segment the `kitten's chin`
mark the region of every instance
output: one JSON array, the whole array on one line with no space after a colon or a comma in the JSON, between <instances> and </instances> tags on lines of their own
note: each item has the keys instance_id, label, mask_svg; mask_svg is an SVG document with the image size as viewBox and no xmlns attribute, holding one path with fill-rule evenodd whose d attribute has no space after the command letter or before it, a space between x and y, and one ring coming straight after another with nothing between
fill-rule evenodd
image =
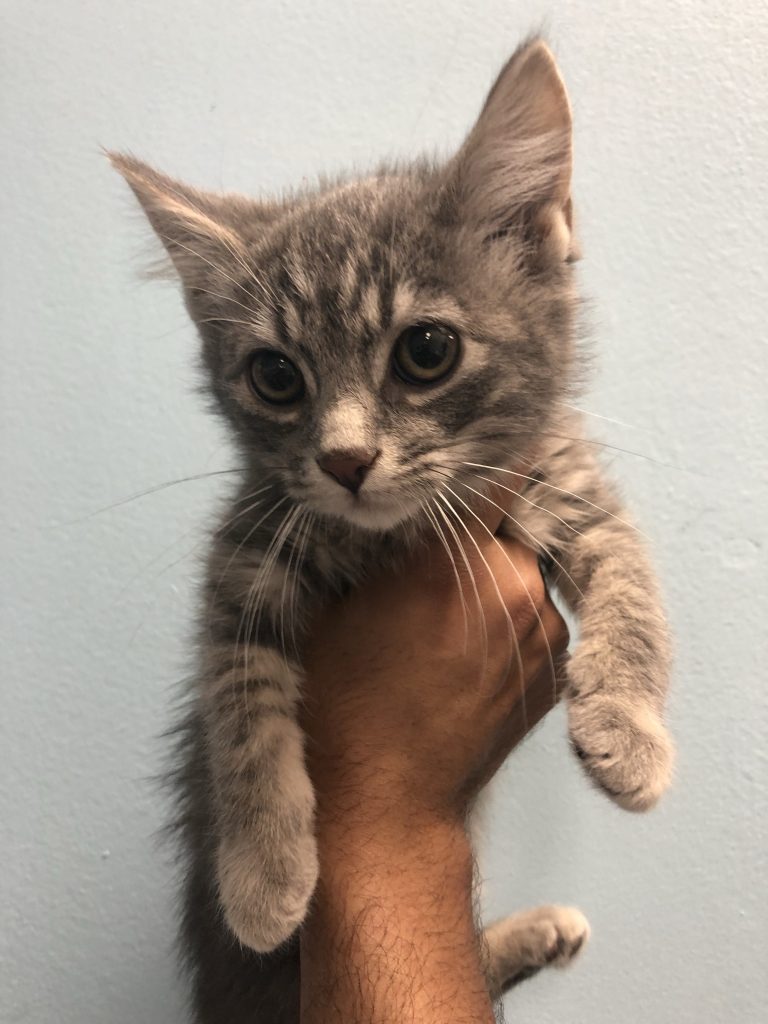
<instances>
[{"instance_id":1,"label":"kitten's chin","mask_svg":"<svg viewBox=\"0 0 768 1024\"><path fill-rule=\"evenodd\" d=\"M418 511L418 505L411 501L400 501L396 503L386 498L363 493L358 495L345 497L339 502L334 502L334 508L327 507L322 509L323 513L330 514L359 529L371 532L384 532L392 529L413 516Z\"/></svg>"}]
</instances>

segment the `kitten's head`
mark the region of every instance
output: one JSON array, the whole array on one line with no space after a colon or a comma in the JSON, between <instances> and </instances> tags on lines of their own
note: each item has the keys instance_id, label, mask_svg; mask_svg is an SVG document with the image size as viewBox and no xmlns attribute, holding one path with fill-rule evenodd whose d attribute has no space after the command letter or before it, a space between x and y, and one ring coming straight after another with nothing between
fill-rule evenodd
<instances>
[{"instance_id":1,"label":"kitten's head","mask_svg":"<svg viewBox=\"0 0 768 1024\"><path fill-rule=\"evenodd\" d=\"M367 529L384 530L416 514L447 486L470 498L465 484L483 489L484 466L515 463L530 453L569 384L575 298L571 266L571 119L567 96L552 55L540 40L521 46L502 71L463 147L448 163L388 167L363 180L331 184L272 203L200 192L158 173L128 156L111 157L138 197L181 278L188 310L199 328L212 391L235 429L243 452L256 470L273 474L291 496L313 510Z\"/></svg>"}]
</instances>

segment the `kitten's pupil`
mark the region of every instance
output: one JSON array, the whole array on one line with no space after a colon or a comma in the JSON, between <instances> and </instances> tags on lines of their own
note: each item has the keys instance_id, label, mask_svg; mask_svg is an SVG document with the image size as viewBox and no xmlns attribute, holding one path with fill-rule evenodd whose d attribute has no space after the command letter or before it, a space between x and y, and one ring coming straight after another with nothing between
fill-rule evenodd
<instances>
[{"instance_id":1,"label":"kitten's pupil","mask_svg":"<svg viewBox=\"0 0 768 1024\"><path fill-rule=\"evenodd\" d=\"M441 365L444 361L448 345L448 339L438 330L418 330L411 333L408 343L408 348L411 358L416 365L427 370L432 370Z\"/></svg>"},{"instance_id":2,"label":"kitten's pupil","mask_svg":"<svg viewBox=\"0 0 768 1024\"><path fill-rule=\"evenodd\" d=\"M284 404L297 401L304 394L304 381L301 373L294 363L283 354L275 350L261 350L253 356L250 366L250 381L255 392L263 399L274 404Z\"/></svg>"},{"instance_id":3,"label":"kitten's pupil","mask_svg":"<svg viewBox=\"0 0 768 1024\"><path fill-rule=\"evenodd\" d=\"M409 383L431 383L444 377L455 366L459 351L459 340L457 335L447 327L436 324L420 324L409 328L401 335L396 344L393 356L395 370L399 377Z\"/></svg>"}]
</instances>

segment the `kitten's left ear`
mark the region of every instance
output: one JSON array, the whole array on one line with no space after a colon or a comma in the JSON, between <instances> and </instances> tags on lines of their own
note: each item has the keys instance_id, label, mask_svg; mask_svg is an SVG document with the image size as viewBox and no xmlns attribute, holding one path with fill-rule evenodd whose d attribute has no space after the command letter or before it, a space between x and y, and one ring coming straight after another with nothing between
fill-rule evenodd
<instances>
[{"instance_id":1,"label":"kitten's left ear","mask_svg":"<svg viewBox=\"0 0 768 1024\"><path fill-rule=\"evenodd\" d=\"M475 224L490 238L502 236L512 230L522 231L542 259L559 262L575 256L572 232L571 178L572 162L572 114L565 86L552 53L541 39L535 38L519 48L500 73L471 132L455 160L455 183L458 188L462 219Z\"/></svg>"},{"instance_id":2,"label":"kitten's left ear","mask_svg":"<svg viewBox=\"0 0 768 1024\"><path fill-rule=\"evenodd\" d=\"M220 195L201 191L170 178L131 156L112 152L107 154L112 164L129 184L165 248L186 288L192 289L205 287L220 267L221 276L226 277L223 267L245 259L245 245L239 226L254 218L257 205L240 196Z\"/></svg>"}]
</instances>

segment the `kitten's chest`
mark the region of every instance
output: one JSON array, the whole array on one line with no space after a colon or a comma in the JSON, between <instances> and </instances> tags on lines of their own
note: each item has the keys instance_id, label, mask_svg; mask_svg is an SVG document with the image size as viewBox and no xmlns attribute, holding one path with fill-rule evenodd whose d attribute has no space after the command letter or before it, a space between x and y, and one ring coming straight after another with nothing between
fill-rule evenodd
<instances>
[{"instance_id":1,"label":"kitten's chest","mask_svg":"<svg viewBox=\"0 0 768 1024\"><path fill-rule=\"evenodd\" d=\"M392 567L401 562L407 553L409 545L405 537L372 535L361 537L353 535L321 535L315 539L308 557L306 569L308 579L305 584L310 593L315 592L315 596L331 593L344 593L358 585L368 576L378 571Z\"/></svg>"}]
</instances>

